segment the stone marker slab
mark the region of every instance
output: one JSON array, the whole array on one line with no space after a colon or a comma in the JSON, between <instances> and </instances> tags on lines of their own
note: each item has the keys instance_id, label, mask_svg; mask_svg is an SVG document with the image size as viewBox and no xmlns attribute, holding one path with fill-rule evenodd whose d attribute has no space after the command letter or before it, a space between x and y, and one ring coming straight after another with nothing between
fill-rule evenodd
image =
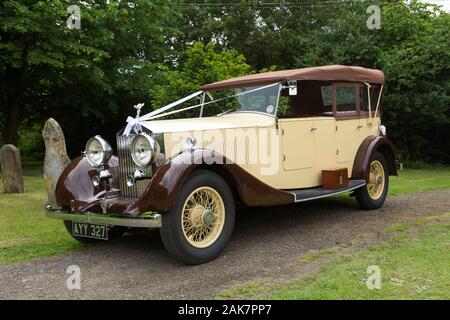
<instances>
[{"instance_id":1,"label":"stone marker slab","mask_svg":"<svg viewBox=\"0 0 450 320\"><path fill-rule=\"evenodd\" d=\"M58 206L56 202L55 193L56 185L60 176L63 171L71 161L67 154L65 139L61 128L57 121L50 117L46 122L43 129L42 134L45 144L46 150L45 155L44 168L43 168L48 196L48 202L53 208L57 208Z\"/></svg>"},{"instance_id":2,"label":"stone marker slab","mask_svg":"<svg viewBox=\"0 0 450 320\"><path fill-rule=\"evenodd\" d=\"M10 144L6 144L0 148L0 163L3 180L4 192L7 193L24 193L23 177L22 172L21 159L19 150L15 146Z\"/></svg>"}]
</instances>

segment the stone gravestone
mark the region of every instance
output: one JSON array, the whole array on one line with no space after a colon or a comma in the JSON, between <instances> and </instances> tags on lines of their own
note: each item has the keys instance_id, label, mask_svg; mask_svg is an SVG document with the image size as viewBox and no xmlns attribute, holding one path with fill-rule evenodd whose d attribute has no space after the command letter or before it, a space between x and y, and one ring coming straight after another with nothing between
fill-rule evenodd
<instances>
[{"instance_id":1,"label":"stone gravestone","mask_svg":"<svg viewBox=\"0 0 450 320\"><path fill-rule=\"evenodd\" d=\"M42 133L46 148L45 157L44 168L43 168L48 196L48 204L54 208L58 207L55 196L55 191L57 182L62 172L70 162L70 160L67 154L65 139L63 132L59 124L53 118L49 118L45 124Z\"/></svg>"},{"instance_id":2,"label":"stone gravestone","mask_svg":"<svg viewBox=\"0 0 450 320\"><path fill-rule=\"evenodd\" d=\"M10 144L7 144L0 148L0 163L3 179L4 193L24 193L23 179L20 155L19 150L15 146Z\"/></svg>"}]
</instances>

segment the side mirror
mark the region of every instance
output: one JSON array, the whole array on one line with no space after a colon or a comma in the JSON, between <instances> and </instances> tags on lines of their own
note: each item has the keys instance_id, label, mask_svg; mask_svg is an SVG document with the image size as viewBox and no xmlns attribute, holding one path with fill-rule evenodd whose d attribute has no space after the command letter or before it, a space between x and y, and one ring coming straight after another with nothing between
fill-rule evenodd
<instances>
[{"instance_id":1,"label":"side mirror","mask_svg":"<svg viewBox=\"0 0 450 320\"><path fill-rule=\"evenodd\" d=\"M290 80L292 81L288 81L289 92L289 96L296 96L297 94L297 81L295 80Z\"/></svg>"}]
</instances>

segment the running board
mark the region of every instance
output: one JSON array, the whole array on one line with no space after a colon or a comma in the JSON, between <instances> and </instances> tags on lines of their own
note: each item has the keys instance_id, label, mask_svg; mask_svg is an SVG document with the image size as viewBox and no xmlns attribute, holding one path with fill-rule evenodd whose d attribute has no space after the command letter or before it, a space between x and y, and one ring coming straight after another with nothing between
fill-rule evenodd
<instances>
[{"instance_id":1,"label":"running board","mask_svg":"<svg viewBox=\"0 0 450 320\"><path fill-rule=\"evenodd\" d=\"M294 195L295 199L294 203L308 201L323 198L333 196L350 191L357 189L366 185L365 180L349 180L349 183L347 187L339 189L325 189L321 187L293 190L284 190Z\"/></svg>"}]
</instances>

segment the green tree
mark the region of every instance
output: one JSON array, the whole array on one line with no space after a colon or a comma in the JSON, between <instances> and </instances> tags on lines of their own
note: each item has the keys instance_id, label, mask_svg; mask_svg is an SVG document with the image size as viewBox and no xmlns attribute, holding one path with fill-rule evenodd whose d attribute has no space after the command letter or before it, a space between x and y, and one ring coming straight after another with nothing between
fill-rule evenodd
<instances>
[{"instance_id":1,"label":"green tree","mask_svg":"<svg viewBox=\"0 0 450 320\"><path fill-rule=\"evenodd\" d=\"M47 116L56 116L70 136L89 134L100 126L105 126L120 116L122 107L144 98L153 82L152 75L156 73L160 64L172 55L167 47L167 40L175 35L171 23L176 16L171 4L161 0L149 2L144 0L128 1L86 1L58 0L46 1L4 0L0 5L0 99L4 142L17 144L19 139L17 131L20 123L28 117L41 120ZM69 29L66 24L69 14L66 9L73 4L79 5L81 16L81 29Z\"/></svg>"},{"instance_id":2,"label":"green tree","mask_svg":"<svg viewBox=\"0 0 450 320\"><path fill-rule=\"evenodd\" d=\"M426 10L425 4L415 1L409 6L389 6L384 9L385 21L382 37L387 41L379 57L379 62L386 74L387 82L384 102L385 106L386 123L391 127L391 135L402 153L403 160L421 160L429 162L443 161L450 162L450 104L450 15L439 10Z\"/></svg>"},{"instance_id":3,"label":"green tree","mask_svg":"<svg viewBox=\"0 0 450 320\"><path fill-rule=\"evenodd\" d=\"M201 42L197 42L188 48L184 54L179 58L180 64L173 69L166 69L160 80L160 83L150 90L150 96L153 97L152 104L155 109L161 107L182 97L199 90L200 86L209 83L229 78L245 75L252 72L252 68L247 64L243 55L234 50L216 51L215 45L211 43L205 44Z\"/></svg>"}]
</instances>

